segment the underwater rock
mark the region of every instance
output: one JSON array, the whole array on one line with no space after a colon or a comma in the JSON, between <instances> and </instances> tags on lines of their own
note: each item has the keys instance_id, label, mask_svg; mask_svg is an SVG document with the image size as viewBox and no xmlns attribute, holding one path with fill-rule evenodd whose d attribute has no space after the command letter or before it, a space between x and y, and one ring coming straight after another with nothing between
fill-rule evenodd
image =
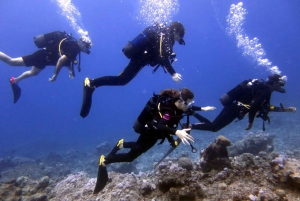
<instances>
[{"instance_id":1,"label":"underwater rock","mask_svg":"<svg viewBox=\"0 0 300 201\"><path fill-rule=\"evenodd\" d=\"M193 170L193 164L191 160L192 159L190 159L187 157L180 157L178 160L178 166L183 168L189 171L192 170Z\"/></svg>"},{"instance_id":2,"label":"underwater rock","mask_svg":"<svg viewBox=\"0 0 300 201\"><path fill-rule=\"evenodd\" d=\"M151 180L147 179L143 179L142 181L142 185L140 187L140 191L143 196L150 194L152 191L156 189L156 186Z\"/></svg>"},{"instance_id":3,"label":"underwater rock","mask_svg":"<svg viewBox=\"0 0 300 201\"><path fill-rule=\"evenodd\" d=\"M11 167L15 165L11 158L12 157L8 157L6 158L0 158L0 172L5 170L6 169Z\"/></svg>"},{"instance_id":4,"label":"underwater rock","mask_svg":"<svg viewBox=\"0 0 300 201\"><path fill-rule=\"evenodd\" d=\"M161 191L164 192L168 192L171 187L175 187L175 188L179 187L183 187L185 184L184 180L185 181L189 176L187 175L189 175L188 171L174 164L172 164L169 169L169 171L165 171L161 176L158 182L158 186Z\"/></svg>"},{"instance_id":5,"label":"underwater rock","mask_svg":"<svg viewBox=\"0 0 300 201\"><path fill-rule=\"evenodd\" d=\"M131 162L133 163L119 163L111 164L108 166L108 170L111 171L113 171L121 173L126 173L137 172L136 166L136 162Z\"/></svg>"},{"instance_id":6,"label":"underwater rock","mask_svg":"<svg viewBox=\"0 0 300 201\"><path fill-rule=\"evenodd\" d=\"M42 191L47 187L48 187L50 180L48 176L44 176L46 177L41 178L37 185L35 187L32 191L32 193L36 193L38 191Z\"/></svg>"},{"instance_id":7,"label":"underwater rock","mask_svg":"<svg viewBox=\"0 0 300 201\"><path fill-rule=\"evenodd\" d=\"M18 186L22 188L26 186L28 182L29 178L25 176L20 176L22 177L18 177L16 181L16 186Z\"/></svg>"},{"instance_id":8,"label":"underwater rock","mask_svg":"<svg viewBox=\"0 0 300 201\"><path fill-rule=\"evenodd\" d=\"M272 152L274 149L273 140L275 136L269 134L261 133L263 132L259 132L255 134L251 133L247 135L241 140L234 143L228 148L229 156L233 157L234 156L240 155L244 153L250 153L254 155L258 155L259 152L264 151L268 153Z\"/></svg>"},{"instance_id":9,"label":"underwater rock","mask_svg":"<svg viewBox=\"0 0 300 201\"><path fill-rule=\"evenodd\" d=\"M223 136L220 136L215 139L214 143L211 144L200 152L200 165L203 172L208 172L213 169L221 170L225 167L230 167L230 163L227 148L227 146L230 146L230 140Z\"/></svg>"},{"instance_id":10,"label":"underwater rock","mask_svg":"<svg viewBox=\"0 0 300 201\"><path fill-rule=\"evenodd\" d=\"M262 154L262 157L246 153L232 158L231 167L220 170L213 169L208 173L203 173L201 169L188 171L183 168L178 166L177 161L170 160L166 162L162 162L156 169L151 172L135 174L122 174L115 172L109 172L109 181L104 189L97 195L92 194L96 179L87 177L86 173L78 173L70 176L58 183L51 193L50 201L70 200L74 201L89 200L94 201L98 200L105 201L115 200L132 201L151 201L170 200L174 201L195 200L233 200L237 201L248 200L270 200L275 201L292 200L296 200L300 197L299 184L299 160L291 159L287 159L283 168L276 169L271 163L275 158L268 155Z\"/></svg>"},{"instance_id":11,"label":"underwater rock","mask_svg":"<svg viewBox=\"0 0 300 201\"><path fill-rule=\"evenodd\" d=\"M277 165L281 168L283 168L285 164L287 159L286 158L285 156L281 155L279 155L279 156L272 160L271 163L272 166L276 166Z\"/></svg>"},{"instance_id":12,"label":"underwater rock","mask_svg":"<svg viewBox=\"0 0 300 201\"><path fill-rule=\"evenodd\" d=\"M16 179L8 180L10 181L0 183L0 200L20 200L24 201L28 200L33 201L47 201L49 197L49 193L52 189L54 185L50 185L50 183L54 184L48 177L44 177L37 181L25 176L21 176Z\"/></svg>"}]
</instances>

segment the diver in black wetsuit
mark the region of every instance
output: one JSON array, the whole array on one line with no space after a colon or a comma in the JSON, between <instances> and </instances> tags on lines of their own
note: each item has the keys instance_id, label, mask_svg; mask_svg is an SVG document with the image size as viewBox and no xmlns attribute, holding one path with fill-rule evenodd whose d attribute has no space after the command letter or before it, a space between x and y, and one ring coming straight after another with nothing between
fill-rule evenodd
<instances>
[{"instance_id":1,"label":"diver in black wetsuit","mask_svg":"<svg viewBox=\"0 0 300 201\"><path fill-rule=\"evenodd\" d=\"M133 40L128 43L122 50L126 57L130 59L130 61L126 68L117 76L104 76L99 78L93 79L86 78L84 82L84 88L83 101L81 110L80 114L83 118L87 116L90 110L92 102L92 95L94 91L97 87L104 86L120 86L125 85L133 79L139 72L144 66L149 65L153 67L156 66L153 72L155 72L159 66L163 67L165 71L170 73L174 81L179 82L181 81L181 75L175 72L172 66L172 64L175 60L176 55L173 51L173 46L176 40L180 45L184 45L185 43L183 39L185 32L185 30L182 24L178 22L174 22L169 26L156 23L152 26L148 27L140 34Z\"/></svg>"},{"instance_id":2,"label":"diver in black wetsuit","mask_svg":"<svg viewBox=\"0 0 300 201\"><path fill-rule=\"evenodd\" d=\"M286 76L281 76L277 74L273 74L268 77L266 82L259 80L255 79L249 80L245 80L220 98L221 103L224 107L220 113L212 123L204 117L196 113L193 115L202 123L197 123L192 125L192 129L201 130L205 130L209 131L216 132L223 128L229 124L235 119L238 118L240 121L249 112L249 117L248 124L245 130L250 130L254 121L255 116L259 111L259 117L261 117L264 121L269 120L268 114L270 105L270 101L272 92L275 91L282 93L287 92L282 88L286 82Z\"/></svg>"},{"instance_id":3,"label":"diver in black wetsuit","mask_svg":"<svg viewBox=\"0 0 300 201\"><path fill-rule=\"evenodd\" d=\"M191 129L177 129L179 122L182 118L184 113L190 108L194 102L193 100L194 96L193 92L186 88L181 91L173 90L163 90L159 96L154 96L149 100L136 121L133 128L139 135L137 142L124 142L124 139L120 140L109 154L108 156L101 155L99 162L99 166L97 182L94 192L96 194L100 192L105 186L108 180L106 168L106 165L119 162L131 162L155 145L158 140L161 139L167 138L172 146L177 146L176 142L171 135L177 135L184 144L189 144L189 141L193 142L193 137L187 133ZM117 151L124 148L128 148L131 150L127 153L117 153Z\"/></svg>"},{"instance_id":4,"label":"diver in black wetsuit","mask_svg":"<svg viewBox=\"0 0 300 201\"><path fill-rule=\"evenodd\" d=\"M12 58L0 51L0 60L6 63L11 66L23 66L30 67L32 66L31 70L25 72L16 78L13 77L9 79L11 85L13 90L14 96L14 103L17 102L21 94L21 90L17 84L22 80L34 76L38 75L46 66L56 66L53 76L48 81L54 82L63 66L67 66L69 70L69 76L71 79L74 77L74 73L73 64L77 56L81 51L88 54L90 53L91 43L90 39L87 37L82 37L77 40L70 35L59 31L55 31L50 33L39 35L33 38L36 45L40 49L30 55L25 56L16 58Z\"/></svg>"}]
</instances>

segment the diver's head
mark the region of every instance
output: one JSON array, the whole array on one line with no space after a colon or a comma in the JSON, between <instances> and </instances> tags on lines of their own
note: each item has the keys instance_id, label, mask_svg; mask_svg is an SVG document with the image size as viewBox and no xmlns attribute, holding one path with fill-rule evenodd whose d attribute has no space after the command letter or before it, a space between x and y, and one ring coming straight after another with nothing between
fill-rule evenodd
<instances>
[{"instance_id":1,"label":"diver's head","mask_svg":"<svg viewBox=\"0 0 300 201\"><path fill-rule=\"evenodd\" d=\"M282 76L278 74L271 74L267 79L266 83L272 90L282 93L286 93L285 89L283 87L285 86L287 79L287 77L286 76Z\"/></svg>"},{"instance_id":2,"label":"diver's head","mask_svg":"<svg viewBox=\"0 0 300 201\"><path fill-rule=\"evenodd\" d=\"M184 42L183 38L185 34L185 30L183 26L180 22L172 22L169 28L172 35L173 33L174 35L174 39L181 45L185 45L185 40Z\"/></svg>"},{"instance_id":3,"label":"diver's head","mask_svg":"<svg viewBox=\"0 0 300 201\"><path fill-rule=\"evenodd\" d=\"M160 93L161 96L166 96L171 98L172 99L172 103L174 103L177 108L184 111L185 112L193 106L194 102L194 93L190 90L187 88L183 88L182 90L168 89L162 90Z\"/></svg>"},{"instance_id":4,"label":"diver's head","mask_svg":"<svg viewBox=\"0 0 300 201\"><path fill-rule=\"evenodd\" d=\"M179 91L179 93L176 98L178 98L178 99L175 103L176 107L181 110L185 112L189 109L191 109L195 101L194 100L194 93L190 90L187 88L183 88L183 89Z\"/></svg>"},{"instance_id":5,"label":"diver's head","mask_svg":"<svg viewBox=\"0 0 300 201\"><path fill-rule=\"evenodd\" d=\"M77 42L78 46L79 46L81 51L85 53L90 54L90 50L92 46L92 44L89 38L85 37L82 37L78 39Z\"/></svg>"}]
</instances>

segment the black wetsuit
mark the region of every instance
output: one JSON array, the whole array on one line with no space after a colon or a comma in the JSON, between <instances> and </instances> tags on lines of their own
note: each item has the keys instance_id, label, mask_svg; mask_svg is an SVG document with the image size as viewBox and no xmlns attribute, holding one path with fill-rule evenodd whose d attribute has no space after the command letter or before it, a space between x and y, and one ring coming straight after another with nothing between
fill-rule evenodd
<instances>
[{"instance_id":1,"label":"black wetsuit","mask_svg":"<svg viewBox=\"0 0 300 201\"><path fill-rule=\"evenodd\" d=\"M24 56L22 58L24 62L27 67L32 66L34 66L39 69L43 69L47 66L56 66L57 62L58 61L60 57L59 52L59 44L54 44L50 46L45 48L46 49L41 49L37 51L30 55ZM61 49L62 55L66 55L68 59L68 62L63 66L70 66L71 62L72 62L76 59L76 55L80 53L80 49L77 43L77 41L63 41L61 45Z\"/></svg>"},{"instance_id":2,"label":"black wetsuit","mask_svg":"<svg viewBox=\"0 0 300 201\"><path fill-rule=\"evenodd\" d=\"M134 130L141 135L136 142L124 142L123 145L124 148L128 148L131 150L127 153L123 153L115 154L119 149L114 148L111 152L106 158L105 164L120 162L131 162L155 145L158 140L161 139L168 138L169 142L173 143L171 138L170 140L170 134L175 135L179 122L182 118L183 111L178 109L173 103L168 103L160 106L161 117L160 114L152 115L150 110L149 105L152 100L150 99L136 121L134 125Z\"/></svg>"},{"instance_id":3,"label":"black wetsuit","mask_svg":"<svg viewBox=\"0 0 300 201\"><path fill-rule=\"evenodd\" d=\"M176 73L171 64L169 58L173 52L173 46L175 41L174 36L170 34L168 27L162 26L156 23L152 26L146 28L137 38L142 35L142 37L146 37L142 43L145 43L142 48L137 51L132 57L129 63L125 69L117 76L105 76L91 80L91 87L110 86L125 85L131 81L139 72L144 66L149 65L153 67L159 65L161 65L168 72L172 75ZM160 49L160 41L162 41L161 52Z\"/></svg>"},{"instance_id":4,"label":"black wetsuit","mask_svg":"<svg viewBox=\"0 0 300 201\"><path fill-rule=\"evenodd\" d=\"M196 113L194 115L201 123L192 125L192 129L201 130L205 130L209 131L216 132L223 128L232 122L235 118L242 119L249 112L249 123L253 123L254 119L258 111L266 112L264 110L270 106L271 92L268 86L264 83L260 83L251 87L246 86L252 80L245 80L230 91L226 94L232 99L232 102L226 104L218 116L211 122L204 117ZM250 106L250 109L245 108L245 107L238 104L238 102L245 104Z\"/></svg>"}]
</instances>

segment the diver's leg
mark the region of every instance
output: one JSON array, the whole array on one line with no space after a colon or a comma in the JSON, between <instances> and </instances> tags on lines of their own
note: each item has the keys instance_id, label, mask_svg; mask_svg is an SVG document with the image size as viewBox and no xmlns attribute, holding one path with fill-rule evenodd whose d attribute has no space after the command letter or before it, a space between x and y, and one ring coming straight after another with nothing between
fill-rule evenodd
<instances>
[{"instance_id":1,"label":"diver's leg","mask_svg":"<svg viewBox=\"0 0 300 201\"><path fill-rule=\"evenodd\" d=\"M31 70L25 72L18 77L16 78L13 77L9 79L12 88L14 99L14 103L16 103L19 99L21 95L21 89L18 85L18 82L29 77L37 75L42 70L33 66Z\"/></svg>"},{"instance_id":2,"label":"diver's leg","mask_svg":"<svg viewBox=\"0 0 300 201\"><path fill-rule=\"evenodd\" d=\"M88 115L92 104L92 96L95 89L96 88L102 86L120 86L125 85L133 79L144 66L145 64L146 66L145 62L141 61L137 61L131 60L129 64L123 71L120 75L116 76L106 76L98 78L92 80L88 78L85 79L84 84L84 89L82 106L81 108L80 115L84 118Z\"/></svg>"},{"instance_id":3,"label":"diver's leg","mask_svg":"<svg viewBox=\"0 0 300 201\"><path fill-rule=\"evenodd\" d=\"M90 87L97 87L95 88L102 86L121 86L125 85L131 81L139 72L146 64L145 62L137 60L131 60L127 67L117 76L104 76L99 78L93 79L95 80L90 80Z\"/></svg>"},{"instance_id":4,"label":"diver's leg","mask_svg":"<svg viewBox=\"0 0 300 201\"><path fill-rule=\"evenodd\" d=\"M6 63L11 66L25 66L25 64L22 57L14 58L9 57L9 56L2 52L0 52L0 60Z\"/></svg>"},{"instance_id":5,"label":"diver's leg","mask_svg":"<svg viewBox=\"0 0 300 201\"><path fill-rule=\"evenodd\" d=\"M18 77L16 78L14 78L14 83L16 84L20 81L24 79L29 78L29 77L38 75L41 71L42 70L33 66L31 69L31 70L25 72Z\"/></svg>"},{"instance_id":6,"label":"diver's leg","mask_svg":"<svg viewBox=\"0 0 300 201\"><path fill-rule=\"evenodd\" d=\"M130 148L130 151L127 153L122 153L113 155L109 155L106 159L105 164L107 164L119 162L131 162L141 155L143 153L147 151L156 144L157 140L156 138L151 138L143 134L141 134L136 142L124 142L123 145L124 148Z\"/></svg>"},{"instance_id":7,"label":"diver's leg","mask_svg":"<svg viewBox=\"0 0 300 201\"><path fill-rule=\"evenodd\" d=\"M220 113L215 119L213 122L209 123L204 123L196 124L192 125L192 129L201 130L206 130L214 132L216 132L223 128L229 124L236 118L237 118L237 106L234 104L230 104L232 105L226 106L224 107Z\"/></svg>"},{"instance_id":8,"label":"diver's leg","mask_svg":"<svg viewBox=\"0 0 300 201\"><path fill-rule=\"evenodd\" d=\"M207 124L211 123L208 119L197 113L194 113L193 116L202 123L209 123Z\"/></svg>"},{"instance_id":9,"label":"diver's leg","mask_svg":"<svg viewBox=\"0 0 300 201\"><path fill-rule=\"evenodd\" d=\"M154 146L157 140L157 139L148 137L143 135L140 135L140 136L137 141L138 142L129 142L119 141L115 147L107 157L106 158L103 154L99 159L99 164L96 185L94 189L94 194L98 194L106 185L108 181L108 177L107 170L106 166L111 163L122 162L131 162L143 153L145 152L153 146ZM116 154L117 150L119 150L120 146L121 143L124 148L131 148L131 149L128 153Z\"/></svg>"}]
</instances>

